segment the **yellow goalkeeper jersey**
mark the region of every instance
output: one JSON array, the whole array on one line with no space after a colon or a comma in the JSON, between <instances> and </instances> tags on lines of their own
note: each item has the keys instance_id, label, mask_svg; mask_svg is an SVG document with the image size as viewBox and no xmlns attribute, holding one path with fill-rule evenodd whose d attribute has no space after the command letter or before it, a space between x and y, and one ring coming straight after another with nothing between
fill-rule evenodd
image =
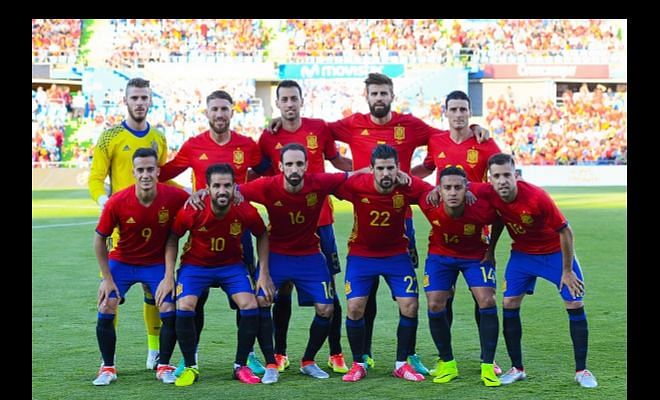
<instances>
[{"instance_id":1,"label":"yellow goalkeeper jersey","mask_svg":"<svg viewBox=\"0 0 660 400\"><path fill-rule=\"evenodd\" d=\"M133 166L132 159L134 152L139 148L147 147L154 148L158 155L158 163L161 167L167 161L167 147L165 135L147 124L147 129L143 131L135 131L129 128L124 122L104 131L100 136L93 153L93 158L89 178L89 190L92 198L96 203L99 197L105 194L104 182L106 175L110 176L110 194L114 193L127 187L136 182L132 170Z\"/></svg>"}]
</instances>

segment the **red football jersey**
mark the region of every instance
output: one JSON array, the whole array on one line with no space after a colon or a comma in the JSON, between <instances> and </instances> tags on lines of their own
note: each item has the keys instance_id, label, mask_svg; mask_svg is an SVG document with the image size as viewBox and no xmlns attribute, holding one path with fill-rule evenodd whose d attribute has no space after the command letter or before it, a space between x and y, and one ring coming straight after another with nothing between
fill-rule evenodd
<instances>
[{"instance_id":1,"label":"red football jersey","mask_svg":"<svg viewBox=\"0 0 660 400\"><path fill-rule=\"evenodd\" d=\"M205 201L205 208L201 210L195 210L191 208L182 208L178 213L171 229L175 235L182 237L187 231L191 231L181 257L181 264L190 264L200 266L215 267L242 263L242 251L241 238L246 229L256 235L262 234L266 228L256 208L247 202L243 202L238 205L232 204L228 212L220 219L215 216L211 209L210 196L206 196Z\"/></svg>"},{"instance_id":2,"label":"red football jersey","mask_svg":"<svg viewBox=\"0 0 660 400\"><path fill-rule=\"evenodd\" d=\"M405 236L405 225L406 211L409 205L417 203L421 195L431 190L433 186L414 176L412 186L397 186L391 193L383 194L376 191L373 174L362 174L350 178L340 187L336 194L339 197L353 203L354 215L354 222L353 229L348 241L349 255L353 255L369 257L385 257L400 254L407 251L409 237Z\"/></svg>"},{"instance_id":3,"label":"red football jersey","mask_svg":"<svg viewBox=\"0 0 660 400\"><path fill-rule=\"evenodd\" d=\"M512 249L529 254L548 254L561 250L558 231L568 224L566 219L548 194L541 188L524 181L518 180L517 184L518 192L515 200L510 203L504 203L492 187L483 193L495 208L505 224L512 239Z\"/></svg>"},{"instance_id":4,"label":"red football jersey","mask_svg":"<svg viewBox=\"0 0 660 400\"><path fill-rule=\"evenodd\" d=\"M157 196L149 207L145 207L140 203L135 194L135 184L112 195L105 205L96 229L100 235L106 237L111 235L115 226L118 226L120 239L114 248L109 254L109 258L131 265L152 265L166 262L164 258L165 246L174 217L189 197L188 193L181 189L163 184L157 183Z\"/></svg>"},{"instance_id":5,"label":"red football jersey","mask_svg":"<svg viewBox=\"0 0 660 400\"><path fill-rule=\"evenodd\" d=\"M231 131L229 142L223 145L217 144L211 137L211 132L207 130L196 136L190 138L184 143L174 159L162 166L159 177L160 182L166 181L175 177L190 167L193 171L193 190L197 191L206 187L206 170L210 165L218 163L228 163L233 167L235 174L235 183L241 183L246 182L248 168L257 166L261 161L262 157L256 142L250 138Z\"/></svg>"},{"instance_id":6,"label":"red football jersey","mask_svg":"<svg viewBox=\"0 0 660 400\"><path fill-rule=\"evenodd\" d=\"M307 149L308 163L307 173L321 173L325 172L325 159L331 160L337 157L338 154L334 140L327 126L326 122L320 119L301 118L302 124L300 128L293 132L288 131L282 128L276 134L272 134L264 130L258 142L262 154L269 158L272 166L269 172L272 176L279 174L280 151L282 147L290 143L299 143ZM329 196L325 201L317 226L325 226L333 223L332 206Z\"/></svg>"},{"instance_id":7,"label":"red football jersey","mask_svg":"<svg viewBox=\"0 0 660 400\"><path fill-rule=\"evenodd\" d=\"M425 194L419 200L420 207L431 224L431 230L429 234L429 253L446 256L475 259L482 259L489 245L482 240L482 230L484 226L494 223L497 218L496 210L488 201L481 197L471 206L466 203L463 215L457 218L453 218L446 213L442 203L437 208L429 204L426 200ZM479 190L479 186L490 186L487 184L476 183L471 186L473 191Z\"/></svg>"},{"instance_id":8,"label":"red football jersey","mask_svg":"<svg viewBox=\"0 0 660 400\"><path fill-rule=\"evenodd\" d=\"M322 206L329 194L335 191L338 186L346 180L347 173L331 174L327 173L311 174L307 173L304 177L303 189L297 193L288 193L284 187L284 175L280 174L272 177L263 177L239 186L239 190L246 200L263 204L267 209L270 222L268 227L270 251L287 255L308 255L320 252L319 239L316 233L317 224Z\"/></svg>"},{"instance_id":9,"label":"red football jersey","mask_svg":"<svg viewBox=\"0 0 660 400\"><path fill-rule=\"evenodd\" d=\"M434 170L437 166L436 184L439 184L439 180L440 172L447 167L454 166L463 169L466 173L469 182L486 182L488 169L487 162L490 156L502 152L493 139L487 141L482 143L478 143L476 137L473 136L459 144L453 141L450 135L449 131L441 131L444 133L434 134L429 138L428 147L428 152L423 164L428 170Z\"/></svg>"},{"instance_id":10,"label":"red football jersey","mask_svg":"<svg viewBox=\"0 0 660 400\"><path fill-rule=\"evenodd\" d=\"M411 166L411 160L416 147L426 145L432 133L440 131L435 128L431 127L418 118L408 114L400 114L392 111L392 119L384 125L375 124L371 119L369 114L354 114L341 120L328 124L335 139L347 143L350 147L353 160L353 166L355 170L370 166L371 151L379 144L388 144L397 150L400 164L400 169L409 174Z\"/></svg>"}]
</instances>

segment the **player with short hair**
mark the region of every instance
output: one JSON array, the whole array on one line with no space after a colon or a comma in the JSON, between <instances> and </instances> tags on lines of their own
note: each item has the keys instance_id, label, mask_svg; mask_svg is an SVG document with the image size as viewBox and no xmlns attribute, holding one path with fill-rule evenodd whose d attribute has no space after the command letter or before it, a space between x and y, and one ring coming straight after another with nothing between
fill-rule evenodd
<instances>
[{"instance_id":1,"label":"player with short hair","mask_svg":"<svg viewBox=\"0 0 660 400\"><path fill-rule=\"evenodd\" d=\"M237 305L241 316L238 326L238 339L234 370L234 377L244 383L251 384L262 382L268 384L278 382L278 373L273 352L272 337L272 324L268 318L260 323L260 316L269 317L269 307L274 291L268 268L268 234L257 209L245 201L237 205L233 204L234 180L234 169L229 163L213 164L207 168L205 180L210 194L205 200L206 207L200 210L185 208L180 210L172 227L165 252L166 265L173 270L178 250L179 238L190 232L178 271L177 294L176 330L181 350L184 356L185 369L175 382L176 386L190 386L198 379L199 373L195 356L197 341L195 318L196 303L203 292L211 287L220 286ZM251 277L242 259L241 239L245 231L256 235L260 269L259 278L256 283L256 290L261 290L265 295L256 299ZM247 358L257 336L261 338L260 342L268 364L262 381L247 365Z\"/></svg>"},{"instance_id":2,"label":"player with short hair","mask_svg":"<svg viewBox=\"0 0 660 400\"><path fill-rule=\"evenodd\" d=\"M545 279L556 285L563 300L568 314L570 334L572 339L576 366L575 380L583 387L592 388L597 386L596 378L586 367L588 344L588 326L583 301L585 286L583 276L575 254L572 230L567 221L552 199L542 188L516 178L514 158L510 155L501 153L490 157L488 164L492 188L482 194L497 210L512 240L512 249L505 273L503 308L503 332L512 367L500 377L501 383L506 385L526 378L526 373L523 366L521 344L522 330L520 310L525 294L532 294L538 277ZM491 248L495 247L503 228L494 227Z\"/></svg>"},{"instance_id":3,"label":"player with short hair","mask_svg":"<svg viewBox=\"0 0 660 400\"><path fill-rule=\"evenodd\" d=\"M152 92L149 81L141 78L132 78L126 84L124 100L128 114L121 123L102 132L93 151L93 155L88 184L91 197L102 209L111 195L135 183L132 158L134 151L139 148L152 148L157 152L158 165L162 166L167 161L167 145L165 135L153 127L147 122L146 118L152 103ZM146 363L146 368L150 370L156 368L158 360L159 337L161 322L158 309L147 288L142 287L145 294L143 310L148 342L148 351ZM120 240L116 230L108 241L109 249ZM104 182L107 175L110 179L109 190L106 190ZM119 318L115 314L115 327Z\"/></svg>"},{"instance_id":4,"label":"player with short hair","mask_svg":"<svg viewBox=\"0 0 660 400\"><path fill-rule=\"evenodd\" d=\"M370 163L372 172L349 179L340 188L336 195L354 204L354 224L348 243L347 268L345 278L345 291L348 301L346 327L353 358L352 369L341 378L349 383L365 378L367 365L364 359L366 331L364 313L372 285L382 274L399 306L400 317L397 332L397 345L396 360L393 376L411 381L424 381L424 376L414 370L407 360L411 343L416 334L418 322L418 288L416 275L407 251L409 238L405 235L404 221L409 204L417 202L421 195L431 190L432 186L418 178L414 178L410 187L399 185L399 162L397 151L391 146L379 143L373 151Z\"/></svg>"},{"instance_id":5,"label":"player with short hair","mask_svg":"<svg viewBox=\"0 0 660 400\"><path fill-rule=\"evenodd\" d=\"M497 221L495 209L485 200L479 197L474 204L467 204L466 199L468 179L464 169L456 166L450 166L443 169L439 175L439 190L442 200L441 206L435 207L424 198L420 199L420 207L431 224L432 229L429 238L429 248L425 266L424 287L427 296L429 327L441 361L434 374L434 383L447 383L458 376L457 363L452 352L450 324L447 318L447 301L456 282L458 275L462 273L479 307L481 322L479 326L479 334L482 350L481 379L486 386L500 386L501 384L495 372L493 363L498 337L498 320L495 296L496 278L493 252L488 251L488 244L482 240L481 234L483 227ZM473 183L470 190L477 191L488 184Z\"/></svg>"},{"instance_id":6,"label":"player with short hair","mask_svg":"<svg viewBox=\"0 0 660 400\"><path fill-rule=\"evenodd\" d=\"M276 88L276 104L281 113L282 127L276 136L264 131L258 142L263 155L270 160L279 160L282 146L292 143L302 144L306 149L308 156L308 173L325 173L325 160L329 160L336 168L345 171L352 171L352 161L338 154L335 143L325 121L319 119L301 118L300 111L304 103L301 86L293 80L282 80ZM333 218L332 201L328 196L323 204L316 232L320 239L321 250L324 256L331 276L334 295L334 310L328 340L330 351L328 366L338 373L344 373L348 371L342 352L341 340L341 305L337 294L334 276L341 271L333 226ZM291 314L291 296L292 284L288 282L278 289L278 295L273 307L273 315L275 339L275 352L280 372L290 365L286 352L288 327ZM299 293L298 297L299 305L313 305L312 299L305 299ZM280 173L276 163L271 162L271 175Z\"/></svg>"},{"instance_id":7,"label":"player with short hair","mask_svg":"<svg viewBox=\"0 0 660 400\"><path fill-rule=\"evenodd\" d=\"M159 340L160 361L157 367L157 378L165 383L174 383L173 367L168 364L176 339L174 326L175 320L173 297L174 287L174 268L166 266L164 258L165 242L175 215L187 199L189 195L181 189L158 183L158 154L153 148L138 148L133 155L133 173L137 183L112 195L103 208L94 239L94 247L102 277L98 293L98 316L96 332L103 363L93 384L98 386L107 385L118 378L115 363L116 331L113 323L119 301L134 283L142 283L159 307L162 324ZM116 228L119 232L119 240L109 253L106 240Z\"/></svg>"},{"instance_id":8,"label":"player with short hair","mask_svg":"<svg viewBox=\"0 0 660 400\"><path fill-rule=\"evenodd\" d=\"M209 122L209 129L185 141L176 156L161 168L161 180L166 180L174 178L189 168L193 169L192 180L192 189L195 191L206 188L206 171L209 166L218 163L229 163L234 170L236 183L246 183L251 169L261 172L267 169L268 164L262 163L262 157L258 147L254 140L231 130L230 124L233 116L233 100L230 94L222 90L215 90L206 97L206 116ZM243 259L250 273L254 275L255 266L252 239L249 232L245 232L242 238L243 252ZM204 324L204 306L208 298L208 290L204 290L200 295L196 305L195 315L197 338L198 343ZM265 373L265 369L253 352L249 354L248 363L255 373L261 374ZM176 373L177 377L183 371L184 365L183 359L179 364ZM240 318L240 310L236 309L238 326ZM230 304L233 309L237 307L230 299Z\"/></svg>"}]
</instances>

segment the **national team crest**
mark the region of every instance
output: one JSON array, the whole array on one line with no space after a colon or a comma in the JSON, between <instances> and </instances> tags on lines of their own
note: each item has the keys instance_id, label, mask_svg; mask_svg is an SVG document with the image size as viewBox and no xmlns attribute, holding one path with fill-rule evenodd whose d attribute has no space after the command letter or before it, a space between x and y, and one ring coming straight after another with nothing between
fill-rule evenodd
<instances>
[{"instance_id":1,"label":"national team crest","mask_svg":"<svg viewBox=\"0 0 660 400\"><path fill-rule=\"evenodd\" d=\"M239 221L235 221L230 224L230 235L236 236L240 235L242 228L242 226L240 222Z\"/></svg>"},{"instance_id":2,"label":"national team crest","mask_svg":"<svg viewBox=\"0 0 660 400\"><path fill-rule=\"evenodd\" d=\"M180 295L183 291L183 285L182 283L178 283L176 287L176 296Z\"/></svg>"},{"instance_id":3,"label":"national team crest","mask_svg":"<svg viewBox=\"0 0 660 400\"><path fill-rule=\"evenodd\" d=\"M306 195L306 203L308 207L314 207L318 202L318 198L316 193L314 192L313 192Z\"/></svg>"},{"instance_id":4,"label":"national team crest","mask_svg":"<svg viewBox=\"0 0 660 400\"><path fill-rule=\"evenodd\" d=\"M314 150L318 148L318 137L315 135L311 134L306 137L307 144L307 148L311 150Z\"/></svg>"},{"instance_id":5,"label":"national team crest","mask_svg":"<svg viewBox=\"0 0 660 400\"><path fill-rule=\"evenodd\" d=\"M465 224L464 227L464 235L467 236L473 235L475 232L475 225L473 224Z\"/></svg>"},{"instance_id":6,"label":"national team crest","mask_svg":"<svg viewBox=\"0 0 660 400\"><path fill-rule=\"evenodd\" d=\"M473 148L467 151L467 155L466 162L469 164L476 164L478 161L478 156L479 154L477 150Z\"/></svg>"},{"instance_id":7,"label":"national team crest","mask_svg":"<svg viewBox=\"0 0 660 400\"><path fill-rule=\"evenodd\" d=\"M397 194L392 197L393 203L393 207L397 209L400 208L402 208L404 205L404 196L401 194Z\"/></svg>"},{"instance_id":8,"label":"national team crest","mask_svg":"<svg viewBox=\"0 0 660 400\"><path fill-rule=\"evenodd\" d=\"M243 164L244 162L244 153L242 150L238 149L233 151L233 163L236 164Z\"/></svg>"},{"instance_id":9,"label":"national team crest","mask_svg":"<svg viewBox=\"0 0 660 400\"><path fill-rule=\"evenodd\" d=\"M425 274L423 278L423 287L428 287L430 284L429 274Z\"/></svg>"},{"instance_id":10,"label":"national team crest","mask_svg":"<svg viewBox=\"0 0 660 400\"><path fill-rule=\"evenodd\" d=\"M165 224L169 219L169 210L167 209L163 209L159 211L158 216L158 223L161 224Z\"/></svg>"},{"instance_id":11,"label":"national team crest","mask_svg":"<svg viewBox=\"0 0 660 400\"><path fill-rule=\"evenodd\" d=\"M401 126L397 126L395 127L394 128L394 139L397 140L405 140L405 127Z\"/></svg>"},{"instance_id":12,"label":"national team crest","mask_svg":"<svg viewBox=\"0 0 660 400\"><path fill-rule=\"evenodd\" d=\"M347 295L351 293L352 291L351 285L350 281L345 281L345 294Z\"/></svg>"},{"instance_id":13,"label":"national team crest","mask_svg":"<svg viewBox=\"0 0 660 400\"><path fill-rule=\"evenodd\" d=\"M532 217L529 213L525 212L523 212L520 216L522 223L527 225L531 225L535 222L534 221Z\"/></svg>"}]
</instances>

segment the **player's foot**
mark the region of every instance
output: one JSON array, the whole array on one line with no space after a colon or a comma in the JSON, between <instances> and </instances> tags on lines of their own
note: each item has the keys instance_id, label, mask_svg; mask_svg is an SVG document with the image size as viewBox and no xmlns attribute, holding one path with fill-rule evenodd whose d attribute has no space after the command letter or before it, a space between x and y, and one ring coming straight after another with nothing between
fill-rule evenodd
<instances>
[{"instance_id":1,"label":"player's foot","mask_svg":"<svg viewBox=\"0 0 660 400\"><path fill-rule=\"evenodd\" d=\"M421 374L424 375L429 375L429 371L423 364L418 354L414 354L409 356L408 355L407 361L413 368L416 372Z\"/></svg>"},{"instance_id":2,"label":"player's foot","mask_svg":"<svg viewBox=\"0 0 660 400\"><path fill-rule=\"evenodd\" d=\"M260 381L264 384L270 384L277 383L279 379L279 372L277 367L276 364L270 364L266 366L264 374Z\"/></svg>"},{"instance_id":3,"label":"player's foot","mask_svg":"<svg viewBox=\"0 0 660 400\"><path fill-rule=\"evenodd\" d=\"M175 383L176 377L174 374L175 368L172 366L159 364L157 368L156 378L164 383L169 384Z\"/></svg>"},{"instance_id":4,"label":"player's foot","mask_svg":"<svg viewBox=\"0 0 660 400\"><path fill-rule=\"evenodd\" d=\"M520 370L515 367L513 367L505 373L500 376L499 378L502 384L503 385L507 385L512 383L516 381L524 380L527 376L524 370L520 369Z\"/></svg>"},{"instance_id":5,"label":"player's foot","mask_svg":"<svg viewBox=\"0 0 660 400\"><path fill-rule=\"evenodd\" d=\"M96 379L93 382L94 385L99 386L109 385L112 382L117 380L117 375L116 368L113 366L105 367L107 366L101 366Z\"/></svg>"},{"instance_id":6,"label":"player's foot","mask_svg":"<svg viewBox=\"0 0 660 400\"><path fill-rule=\"evenodd\" d=\"M234 378L244 383L249 384L257 384L261 382L261 380L258 376L254 375L253 371L249 367L245 366L241 366L234 369Z\"/></svg>"},{"instance_id":7,"label":"player's foot","mask_svg":"<svg viewBox=\"0 0 660 400\"><path fill-rule=\"evenodd\" d=\"M433 380L434 383L447 383L456 378L458 375L457 363L455 359L449 361L443 362L441 367L438 369L436 369L436 374Z\"/></svg>"},{"instance_id":8,"label":"player's foot","mask_svg":"<svg viewBox=\"0 0 660 400\"><path fill-rule=\"evenodd\" d=\"M247 362L247 366L252 370L254 374L258 374L258 375L266 373L265 372L265 368L258 358L254 352L250 352L248 356Z\"/></svg>"},{"instance_id":9,"label":"player's foot","mask_svg":"<svg viewBox=\"0 0 660 400\"><path fill-rule=\"evenodd\" d=\"M275 354L275 357L279 372L282 372L290 366L290 362L287 355L277 354Z\"/></svg>"},{"instance_id":10,"label":"player's foot","mask_svg":"<svg viewBox=\"0 0 660 400\"><path fill-rule=\"evenodd\" d=\"M586 369L576 372L575 378L576 382L580 384L580 386L588 388L594 388L598 386L597 380L594 376L589 370Z\"/></svg>"},{"instance_id":11,"label":"player's foot","mask_svg":"<svg viewBox=\"0 0 660 400\"><path fill-rule=\"evenodd\" d=\"M365 364L365 368L368 370L369 369L375 368L375 361L369 354L365 354L364 353L363 358Z\"/></svg>"},{"instance_id":12,"label":"player's foot","mask_svg":"<svg viewBox=\"0 0 660 400\"><path fill-rule=\"evenodd\" d=\"M481 363L481 379L486 387L496 387L501 386L502 383L495 373L493 364Z\"/></svg>"},{"instance_id":13,"label":"player's foot","mask_svg":"<svg viewBox=\"0 0 660 400\"><path fill-rule=\"evenodd\" d=\"M347 373L349 370L346 364L342 353L338 353L340 354L331 355L329 358L328 363L328 367L332 368L335 373Z\"/></svg>"},{"instance_id":14,"label":"player's foot","mask_svg":"<svg viewBox=\"0 0 660 400\"><path fill-rule=\"evenodd\" d=\"M493 362L494 373L499 376L500 375L501 375L503 371L502 370L498 364L494 361Z\"/></svg>"},{"instance_id":15,"label":"player's foot","mask_svg":"<svg viewBox=\"0 0 660 400\"><path fill-rule=\"evenodd\" d=\"M343 381L348 382L356 382L366 377L367 373L365 367L364 367L358 363L353 362L352 367L342 378Z\"/></svg>"},{"instance_id":16,"label":"player's foot","mask_svg":"<svg viewBox=\"0 0 660 400\"><path fill-rule=\"evenodd\" d=\"M148 353L146 361L146 369L149 370L155 370L158 364L159 356L159 351L157 350L149 350Z\"/></svg>"},{"instance_id":17,"label":"player's foot","mask_svg":"<svg viewBox=\"0 0 660 400\"><path fill-rule=\"evenodd\" d=\"M186 367L179 377L175 380L175 386L190 386L199 379L199 370L195 367Z\"/></svg>"},{"instance_id":18,"label":"player's foot","mask_svg":"<svg viewBox=\"0 0 660 400\"><path fill-rule=\"evenodd\" d=\"M315 362L312 362L303 366L301 365L300 371L302 374L311 376L318 379L325 379L329 378L329 374L322 370Z\"/></svg>"},{"instance_id":19,"label":"player's foot","mask_svg":"<svg viewBox=\"0 0 660 400\"><path fill-rule=\"evenodd\" d=\"M438 358L436 364L435 368L429 370L429 375L434 376L434 377L438 375L437 374L441 369L444 362L441 358Z\"/></svg>"},{"instance_id":20,"label":"player's foot","mask_svg":"<svg viewBox=\"0 0 660 400\"><path fill-rule=\"evenodd\" d=\"M392 372L394 377L401 378L410 381L421 381L426 380L422 374L415 372L411 365L407 363Z\"/></svg>"}]
</instances>

